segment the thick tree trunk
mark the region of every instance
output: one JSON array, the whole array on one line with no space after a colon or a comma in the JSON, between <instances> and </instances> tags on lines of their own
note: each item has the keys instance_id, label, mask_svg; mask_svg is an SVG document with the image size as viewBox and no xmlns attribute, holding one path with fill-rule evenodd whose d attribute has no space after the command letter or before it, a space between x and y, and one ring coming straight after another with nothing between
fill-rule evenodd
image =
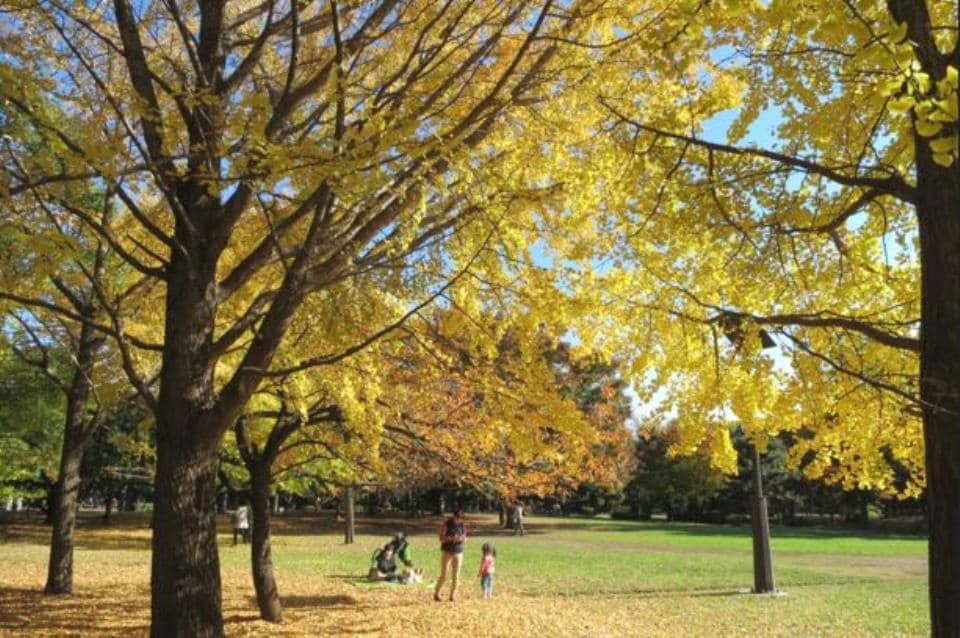
<instances>
[{"instance_id":1,"label":"thick tree trunk","mask_svg":"<svg viewBox=\"0 0 960 638\"><path fill-rule=\"evenodd\" d=\"M151 635L155 638L218 637L223 635L220 571L216 533L216 485L219 451L225 431L234 419L229 413L215 413L213 340L217 303L215 254L207 254L198 246L188 256L172 250L167 270L167 285L164 348L156 412L157 457L156 461L151 584ZM196 219L214 218L216 211L194 185L181 185L179 196ZM176 236L186 246L195 240L190 230L177 223Z\"/></svg>"},{"instance_id":2,"label":"thick tree trunk","mask_svg":"<svg viewBox=\"0 0 960 638\"><path fill-rule=\"evenodd\" d=\"M153 519L152 572L151 580L152 610L151 635L155 638L198 636L222 636L221 595L215 507L218 458L217 445L202 446L181 441L175 437L159 435L157 448L156 497Z\"/></svg>"},{"instance_id":3,"label":"thick tree trunk","mask_svg":"<svg viewBox=\"0 0 960 638\"><path fill-rule=\"evenodd\" d=\"M956 544L960 534L960 190L957 163L947 169L932 162L927 140L919 139L917 143L917 207L920 235L922 279L921 342L921 398L923 402L929 536L929 569L931 632L936 637L960 637L960 552Z\"/></svg>"},{"instance_id":4,"label":"thick tree trunk","mask_svg":"<svg viewBox=\"0 0 960 638\"><path fill-rule=\"evenodd\" d=\"M67 390L67 401L64 426L64 433L58 477L48 512L53 524L47 580L44 592L48 594L68 594L72 592L73 558L73 537L78 505L78 493L81 479L80 470L85 442L92 431L91 424L85 424L87 404L91 389L91 376L96 355L101 343L88 323L81 327L77 351L77 364L72 381Z\"/></svg>"},{"instance_id":5,"label":"thick tree trunk","mask_svg":"<svg viewBox=\"0 0 960 638\"><path fill-rule=\"evenodd\" d=\"M251 472L252 503L253 509L251 555L252 573L261 619L278 623L282 621L282 608L274 575L271 555L270 532L270 497L269 493L270 483L269 463L261 461Z\"/></svg>"}]
</instances>

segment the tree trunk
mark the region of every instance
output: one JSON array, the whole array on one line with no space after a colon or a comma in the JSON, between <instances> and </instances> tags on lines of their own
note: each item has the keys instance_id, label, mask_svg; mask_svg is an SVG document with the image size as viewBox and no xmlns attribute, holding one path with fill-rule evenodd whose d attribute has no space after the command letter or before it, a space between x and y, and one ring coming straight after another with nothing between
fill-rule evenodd
<instances>
[{"instance_id":1,"label":"tree trunk","mask_svg":"<svg viewBox=\"0 0 960 638\"><path fill-rule=\"evenodd\" d=\"M44 524L53 524L55 519L55 513L57 509L57 500L59 496L59 481L55 480L51 481L49 478L45 477L46 484L46 497L44 503ZM18 501L17 511L20 511L21 507Z\"/></svg>"},{"instance_id":2,"label":"tree trunk","mask_svg":"<svg viewBox=\"0 0 960 638\"><path fill-rule=\"evenodd\" d=\"M345 518L345 544L352 544L354 541L355 525L355 516L354 489L352 485L348 485L344 489L345 510L344 514Z\"/></svg>"},{"instance_id":3,"label":"tree trunk","mask_svg":"<svg viewBox=\"0 0 960 638\"><path fill-rule=\"evenodd\" d=\"M220 570L216 534L216 483L222 437L235 418L230 410L242 409L242 405L222 410L214 394L214 358L210 355L213 345L217 304L216 273L217 252L208 246L206 251L199 247L185 255L173 250L168 263L163 355L156 409L157 456L156 461L151 584L151 635L155 638L218 637L223 635ZM182 183L177 194L194 219L213 219L219 210L196 184ZM185 246L196 240L188 227L178 223L174 235Z\"/></svg>"},{"instance_id":4,"label":"tree trunk","mask_svg":"<svg viewBox=\"0 0 960 638\"><path fill-rule=\"evenodd\" d=\"M171 435L170 428L158 427L156 483L156 497L153 517L151 637L158 638L222 636L221 590L215 509L218 445L202 444Z\"/></svg>"},{"instance_id":5,"label":"tree trunk","mask_svg":"<svg viewBox=\"0 0 960 638\"><path fill-rule=\"evenodd\" d=\"M78 505L77 499L81 479L80 472L84 445L95 424L85 429L87 403L91 389L91 378L95 357L102 343L88 324L83 324L80 332L77 351L77 363L71 383L66 392L67 396L64 426L64 434L58 476L48 514L53 522L47 580L44 592L48 594L68 594L72 592L73 556L73 537Z\"/></svg>"},{"instance_id":6,"label":"tree trunk","mask_svg":"<svg viewBox=\"0 0 960 638\"><path fill-rule=\"evenodd\" d=\"M870 523L869 512L869 494L864 491L857 494L857 523L864 528L869 527Z\"/></svg>"},{"instance_id":7,"label":"tree trunk","mask_svg":"<svg viewBox=\"0 0 960 638\"><path fill-rule=\"evenodd\" d=\"M791 501L785 504L784 513L784 518L785 524L790 525L794 525L796 522L796 506L795 502Z\"/></svg>"},{"instance_id":8,"label":"tree trunk","mask_svg":"<svg viewBox=\"0 0 960 638\"><path fill-rule=\"evenodd\" d=\"M55 485L56 496L53 501L51 510L53 526L50 549L47 580L44 590L45 594L72 594L73 556L73 536L77 512L77 498L80 481L80 467L82 459L82 444L68 435L64 441L60 465L60 478Z\"/></svg>"},{"instance_id":9,"label":"tree trunk","mask_svg":"<svg viewBox=\"0 0 960 638\"><path fill-rule=\"evenodd\" d=\"M373 516L377 515L380 510L380 492L378 488L373 488L368 492L367 505L367 511L368 515Z\"/></svg>"},{"instance_id":10,"label":"tree trunk","mask_svg":"<svg viewBox=\"0 0 960 638\"><path fill-rule=\"evenodd\" d=\"M251 556L253 579L261 618L268 621L278 623L282 621L282 608L274 575L271 555L270 532L271 505L269 496L270 480L269 461L261 460L251 473L252 505L253 510Z\"/></svg>"},{"instance_id":11,"label":"tree trunk","mask_svg":"<svg viewBox=\"0 0 960 638\"><path fill-rule=\"evenodd\" d=\"M920 395L923 402L929 536L929 570L931 634L937 637L960 636L960 552L955 546L960 534L960 191L957 163L946 169L933 162L927 140L918 137L916 145L918 212L922 278Z\"/></svg>"}]
</instances>

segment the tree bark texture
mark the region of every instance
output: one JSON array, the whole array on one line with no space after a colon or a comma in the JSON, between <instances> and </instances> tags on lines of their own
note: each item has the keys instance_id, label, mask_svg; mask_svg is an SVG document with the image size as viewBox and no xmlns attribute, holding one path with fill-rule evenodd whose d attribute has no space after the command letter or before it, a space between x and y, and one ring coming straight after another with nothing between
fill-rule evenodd
<instances>
[{"instance_id":1,"label":"tree bark texture","mask_svg":"<svg viewBox=\"0 0 960 638\"><path fill-rule=\"evenodd\" d=\"M44 590L45 594L72 594L73 558L74 549L73 538L77 512L77 496L81 479L79 471L82 459L82 444L68 433L64 440L59 469L59 477L54 487L56 495L51 505L51 516L53 527L50 546L47 581Z\"/></svg>"},{"instance_id":2,"label":"tree bark texture","mask_svg":"<svg viewBox=\"0 0 960 638\"><path fill-rule=\"evenodd\" d=\"M958 184L958 166L942 167L933 162L926 139L917 139L917 208L920 232L922 283L921 338L921 399L923 403L929 537L929 567L931 634L939 638L960 636L960 552L956 545L960 535L960 188Z\"/></svg>"},{"instance_id":3,"label":"tree bark texture","mask_svg":"<svg viewBox=\"0 0 960 638\"><path fill-rule=\"evenodd\" d=\"M151 576L152 612L151 634L152 638L222 636L221 593L215 510L217 468L219 463L217 446L201 446L186 444L177 438L160 434L158 438L156 496L153 519L152 572Z\"/></svg>"},{"instance_id":4,"label":"tree bark texture","mask_svg":"<svg viewBox=\"0 0 960 638\"><path fill-rule=\"evenodd\" d=\"M252 502L253 510L251 553L252 574L261 618L268 621L278 623L282 621L282 610L272 564L270 536L270 476L269 467L261 463L251 473Z\"/></svg>"},{"instance_id":5,"label":"tree bark texture","mask_svg":"<svg viewBox=\"0 0 960 638\"><path fill-rule=\"evenodd\" d=\"M223 435L231 423L214 411L214 359L210 354L213 344L216 307L215 256L198 249L188 257L172 252L168 270L163 361L156 411L157 455L153 524L152 597L151 635L158 638L223 636L220 571L216 535L216 480ZM181 242L190 243L189 233L178 225L177 231ZM203 208L196 202L195 210Z\"/></svg>"},{"instance_id":6,"label":"tree bark texture","mask_svg":"<svg viewBox=\"0 0 960 638\"><path fill-rule=\"evenodd\" d=\"M51 539L47 581L44 590L46 594L72 594L73 559L74 547L73 538L78 506L78 494L81 480L80 471L84 447L96 423L86 420L87 404L92 387L91 376L95 359L101 343L88 323L81 328L77 353L77 364L71 384L67 388L67 401L64 426L64 434L59 467L58 479L55 483L49 513L53 526Z\"/></svg>"}]
</instances>

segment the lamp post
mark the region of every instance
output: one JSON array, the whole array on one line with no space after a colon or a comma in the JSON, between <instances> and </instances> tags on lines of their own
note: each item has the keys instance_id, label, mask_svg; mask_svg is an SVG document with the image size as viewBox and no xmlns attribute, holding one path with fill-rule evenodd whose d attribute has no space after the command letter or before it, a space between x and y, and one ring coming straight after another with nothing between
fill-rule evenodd
<instances>
[{"instance_id":1,"label":"lamp post","mask_svg":"<svg viewBox=\"0 0 960 638\"><path fill-rule=\"evenodd\" d=\"M770 545L770 534L766 500L763 491L759 449L753 444L753 483L752 516L754 572L754 584L753 593L775 593ZM712 319L724 332L729 341L739 349L748 333L746 329L746 315L732 311L722 311ZM776 343L768 332L761 328L757 332L762 350L775 347Z\"/></svg>"},{"instance_id":2,"label":"lamp post","mask_svg":"<svg viewBox=\"0 0 960 638\"><path fill-rule=\"evenodd\" d=\"M773 575L769 524L766 499L763 492L760 456L757 446L753 445L753 496L752 519L753 541L754 583L753 593L772 593L776 592Z\"/></svg>"}]
</instances>

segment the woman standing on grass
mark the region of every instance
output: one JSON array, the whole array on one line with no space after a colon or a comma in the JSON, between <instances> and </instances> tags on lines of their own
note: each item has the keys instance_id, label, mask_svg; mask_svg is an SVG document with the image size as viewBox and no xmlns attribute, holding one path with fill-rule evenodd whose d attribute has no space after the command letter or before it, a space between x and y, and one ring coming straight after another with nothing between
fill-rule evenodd
<instances>
[{"instance_id":1,"label":"woman standing on grass","mask_svg":"<svg viewBox=\"0 0 960 638\"><path fill-rule=\"evenodd\" d=\"M452 516L441 525L439 532L439 538L441 545L441 571L436 584L434 595L434 600L439 602L441 599L440 592L449 572L451 579L451 584L449 600L454 602L462 564L464 544L467 537L461 510L457 509L453 512Z\"/></svg>"}]
</instances>

